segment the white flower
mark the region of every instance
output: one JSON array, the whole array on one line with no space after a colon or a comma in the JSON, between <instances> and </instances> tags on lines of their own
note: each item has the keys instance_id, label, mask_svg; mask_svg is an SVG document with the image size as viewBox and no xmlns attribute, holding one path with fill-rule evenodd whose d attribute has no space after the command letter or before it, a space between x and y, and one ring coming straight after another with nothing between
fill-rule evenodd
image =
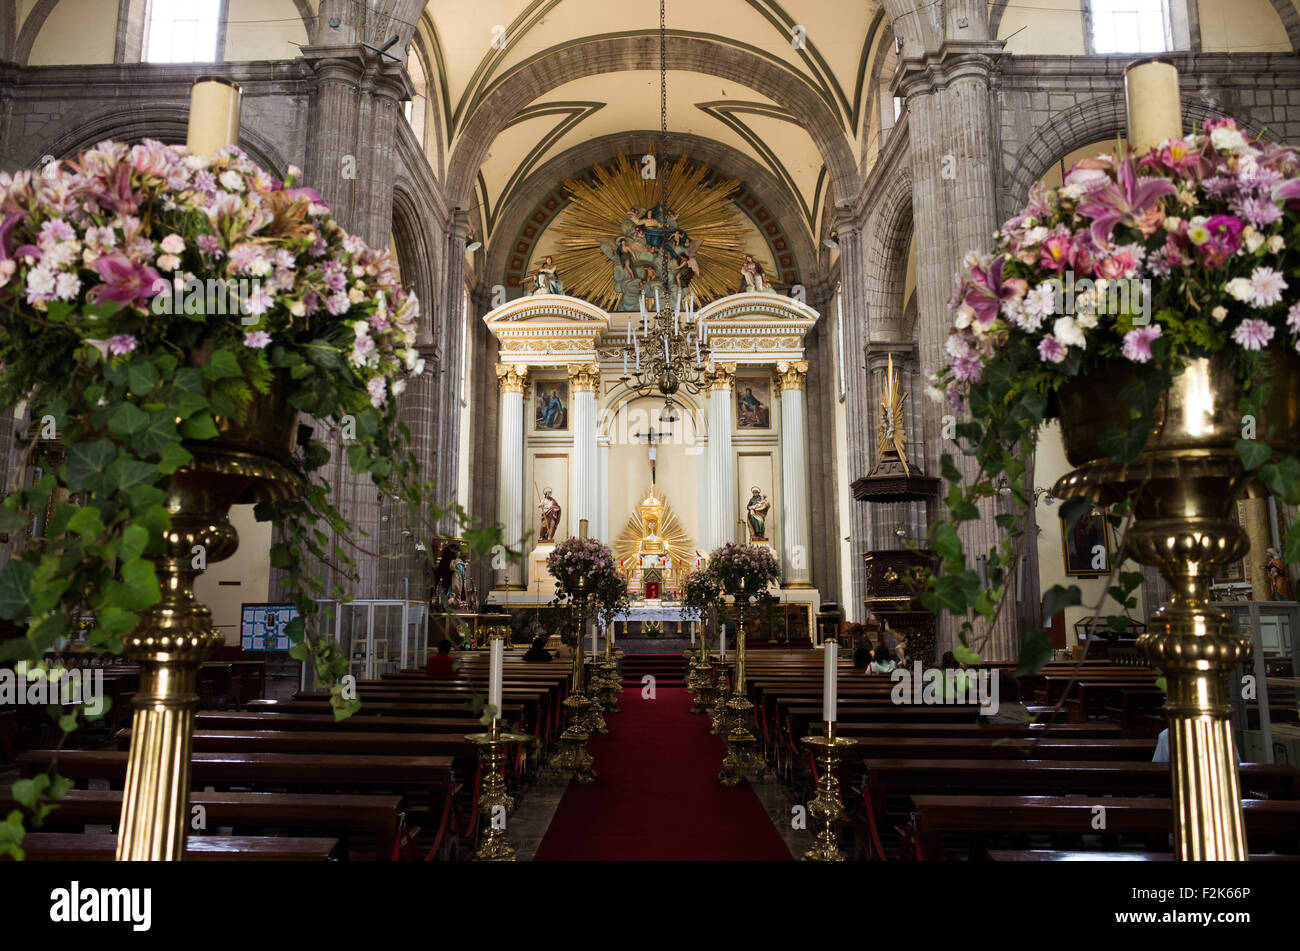
<instances>
[{"instance_id":1,"label":"white flower","mask_svg":"<svg viewBox=\"0 0 1300 951\"><path fill-rule=\"evenodd\" d=\"M233 170L227 170L221 174L219 180L221 184L226 190L234 192L241 192L245 190L245 185L243 177L237 172Z\"/></svg>"},{"instance_id":2,"label":"white flower","mask_svg":"<svg viewBox=\"0 0 1300 951\"><path fill-rule=\"evenodd\" d=\"M1271 306L1280 302L1282 298L1282 293L1288 286L1281 273L1274 269L1266 266L1255 268L1252 272L1250 279L1251 292L1249 298L1251 305L1257 309Z\"/></svg>"},{"instance_id":3,"label":"white flower","mask_svg":"<svg viewBox=\"0 0 1300 951\"><path fill-rule=\"evenodd\" d=\"M1241 239L1247 250L1251 253L1255 253L1263 244L1265 239L1253 226L1248 225L1241 231Z\"/></svg>"},{"instance_id":4,"label":"white flower","mask_svg":"<svg viewBox=\"0 0 1300 951\"><path fill-rule=\"evenodd\" d=\"M1178 231L1182 223L1182 219L1176 216L1169 216L1164 219L1163 226L1164 230L1168 232L1174 232Z\"/></svg>"},{"instance_id":5,"label":"white flower","mask_svg":"<svg viewBox=\"0 0 1300 951\"><path fill-rule=\"evenodd\" d=\"M946 401L942 390L932 385L926 385L924 389L925 396L935 403L942 404Z\"/></svg>"},{"instance_id":6,"label":"white flower","mask_svg":"<svg viewBox=\"0 0 1300 951\"><path fill-rule=\"evenodd\" d=\"M1091 329L1098 324L1099 319L1096 313L1091 311L1081 312L1076 315L1075 320L1076 324L1081 328L1086 329Z\"/></svg>"},{"instance_id":7,"label":"white flower","mask_svg":"<svg viewBox=\"0 0 1300 951\"><path fill-rule=\"evenodd\" d=\"M1063 316L1056 320L1053 327L1053 335L1063 344L1067 346L1077 346L1081 348L1086 348L1086 341L1083 329L1072 316Z\"/></svg>"},{"instance_id":8,"label":"white flower","mask_svg":"<svg viewBox=\"0 0 1300 951\"><path fill-rule=\"evenodd\" d=\"M1226 318L1228 313L1226 308L1221 305L1215 307L1211 312L1212 318L1218 323L1222 323Z\"/></svg>"},{"instance_id":9,"label":"white flower","mask_svg":"<svg viewBox=\"0 0 1300 951\"><path fill-rule=\"evenodd\" d=\"M208 168L211 163L211 159L205 155L197 155L193 154L186 157L184 160L185 165L190 169L194 171L200 171Z\"/></svg>"},{"instance_id":10,"label":"white flower","mask_svg":"<svg viewBox=\"0 0 1300 951\"><path fill-rule=\"evenodd\" d=\"M1249 299L1251 295L1251 281L1247 278L1239 277L1230 280L1226 283L1224 289L1227 294L1239 301L1245 301Z\"/></svg>"},{"instance_id":11,"label":"white flower","mask_svg":"<svg viewBox=\"0 0 1300 951\"><path fill-rule=\"evenodd\" d=\"M1076 184L1069 184L1062 187L1059 192L1060 196L1071 201L1076 201L1082 197L1085 193L1083 186Z\"/></svg>"},{"instance_id":12,"label":"white flower","mask_svg":"<svg viewBox=\"0 0 1300 951\"><path fill-rule=\"evenodd\" d=\"M399 396L403 393L407 386L406 380L398 379L391 383L391 392L393 396Z\"/></svg>"},{"instance_id":13,"label":"white flower","mask_svg":"<svg viewBox=\"0 0 1300 951\"><path fill-rule=\"evenodd\" d=\"M1018 325L1028 332L1036 332L1041 325L1043 320L1055 312L1057 304L1053 285L1049 283L1043 283L1032 288L1026 295L1024 299L1024 306L1019 316Z\"/></svg>"},{"instance_id":14,"label":"white flower","mask_svg":"<svg viewBox=\"0 0 1300 951\"><path fill-rule=\"evenodd\" d=\"M1285 246L1284 238L1280 235L1273 235L1267 239L1267 249L1272 253L1279 253Z\"/></svg>"},{"instance_id":15,"label":"white flower","mask_svg":"<svg viewBox=\"0 0 1300 951\"><path fill-rule=\"evenodd\" d=\"M180 267L181 262L179 257L174 254L163 254L157 260L157 264L160 269L167 271L174 271Z\"/></svg>"},{"instance_id":16,"label":"white flower","mask_svg":"<svg viewBox=\"0 0 1300 951\"><path fill-rule=\"evenodd\" d=\"M411 376L419 376L423 374L425 367L425 360L422 358L417 360L415 367L411 371Z\"/></svg>"},{"instance_id":17,"label":"white flower","mask_svg":"<svg viewBox=\"0 0 1300 951\"><path fill-rule=\"evenodd\" d=\"M1239 151L1247 147L1246 140L1239 130L1225 127L1220 127L1213 130L1210 134L1211 144L1220 151Z\"/></svg>"},{"instance_id":18,"label":"white flower","mask_svg":"<svg viewBox=\"0 0 1300 951\"><path fill-rule=\"evenodd\" d=\"M291 304L289 309L291 314L296 317L303 317L306 313L306 307L303 301L299 300Z\"/></svg>"},{"instance_id":19,"label":"white flower","mask_svg":"<svg viewBox=\"0 0 1300 951\"><path fill-rule=\"evenodd\" d=\"M169 254L177 255L183 252L186 246L184 239L176 234L170 234L161 241L160 246L161 250Z\"/></svg>"},{"instance_id":20,"label":"white flower","mask_svg":"<svg viewBox=\"0 0 1300 951\"><path fill-rule=\"evenodd\" d=\"M1048 235L1048 229L1042 226L1038 226L1030 229L1025 233L1022 239L1022 244L1037 244L1042 242Z\"/></svg>"},{"instance_id":21,"label":"white flower","mask_svg":"<svg viewBox=\"0 0 1300 951\"><path fill-rule=\"evenodd\" d=\"M81 290L82 282L76 274L65 272L57 275L54 296L61 300L73 300Z\"/></svg>"}]
</instances>

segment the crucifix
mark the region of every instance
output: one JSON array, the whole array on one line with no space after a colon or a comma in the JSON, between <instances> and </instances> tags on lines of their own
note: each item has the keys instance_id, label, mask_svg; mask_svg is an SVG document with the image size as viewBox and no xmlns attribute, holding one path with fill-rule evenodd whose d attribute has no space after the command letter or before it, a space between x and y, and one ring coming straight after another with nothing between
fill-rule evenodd
<instances>
[{"instance_id":1,"label":"crucifix","mask_svg":"<svg viewBox=\"0 0 1300 951\"><path fill-rule=\"evenodd\" d=\"M657 444L666 434L656 432L652 425L648 433L644 434L634 434L633 438L639 440L643 439L647 441L650 465L651 469L652 485L656 485L656 474Z\"/></svg>"}]
</instances>

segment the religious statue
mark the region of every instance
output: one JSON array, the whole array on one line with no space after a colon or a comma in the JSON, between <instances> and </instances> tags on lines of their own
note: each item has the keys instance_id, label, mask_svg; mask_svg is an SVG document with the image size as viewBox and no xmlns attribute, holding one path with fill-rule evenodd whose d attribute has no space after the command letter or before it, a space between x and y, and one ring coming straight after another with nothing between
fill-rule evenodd
<instances>
[{"instance_id":1,"label":"religious statue","mask_svg":"<svg viewBox=\"0 0 1300 951\"><path fill-rule=\"evenodd\" d=\"M757 262L752 254L746 254L744 264L741 270L741 283L736 293L757 292L763 293L771 292L772 288L767 280L765 272L761 264Z\"/></svg>"},{"instance_id":2,"label":"religious statue","mask_svg":"<svg viewBox=\"0 0 1300 951\"><path fill-rule=\"evenodd\" d=\"M750 489L752 494L747 504L747 519L753 541L759 541L766 540L765 529L766 518L770 508L770 502L757 485Z\"/></svg>"},{"instance_id":3,"label":"religious statue","mask_svg":"<svg viewBox=\"0 0 1300 951\"><path fill-rule=\"evenodd\" d=\"M451 542L444 547L439 556L438 563L434 571L431 589L431 601L436 607L444 604L449 609L459 611L472 611L477 609L478 601L477 589L468 573L468 566L462 545L458 542Z\"/></svg>"},{"instance_id":4,"label":"religious statue","mask_svg":"<svg viewBox=\"0 0 1300 951\"><path fill-rule=\"evenodd\" d=\"M1274 600L1287 601L1291 600L1288 572L1285 563L1280 554L1275 548L1270 547L1266 550L1269 558L1261 567L1265 572L1269 582L1270 590Z\"/></svg>"},{"instance_id":5,"label":"religious statue","mask_svg":"<svg viewBox=\"0 0 1300 951\"><path fill-rule=\"evenodd\" d=\"M541 294L564 294L563 285L558 277L558 273L551 256L547 254L533 279L530 295Z\"/></svg>"},{"instance_id":6,"label":"religious statue","mask_svg":"<svg viewBox=\"0 0 1300 951\"><path fill-rule=\"evenodd\" d=\"M538 508L541 516L540 542L554 542L562 512L559 502L553 498L551 487L543 489Z\"/></svg>"}]
</instances>

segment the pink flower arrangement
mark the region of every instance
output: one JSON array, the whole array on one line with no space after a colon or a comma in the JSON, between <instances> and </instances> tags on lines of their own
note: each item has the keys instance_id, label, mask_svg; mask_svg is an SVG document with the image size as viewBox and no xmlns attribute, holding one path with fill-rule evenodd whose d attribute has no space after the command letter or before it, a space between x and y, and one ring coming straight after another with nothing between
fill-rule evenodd
<instances>
[{"instance_id":1,"label":"pink flower arrangement","mask_svg":"<svg viewBox=\"0 0 1300 951\"><path fill-rule=\"evenodd\" d=\"M613 554L608 546L596 539L570 537L557 544L547 557L547 568L556 582L557 591L564 598L575 599L592 595L601 582L617 575Z\"/></svg>"},{"instance_id":2,"label":"pink flower arrangement","mask_svg":"<svg viewBox=\"0 0 1300 951\"><path fill-rule=\"evenodd\" d=\"M1292 238L1300 218L1300 156L1295 149L1248 140L1230 119L1215 119L1187 138L1169 140L1144 154L1118 158L1106 155L1077 164L1058 188L1034 188L1026 208L1002 227L992 254L969 253L951 304L956 317L946 346L947 366L933 378L932 396L946 395L950 406L963 406L969 391L984 384L994 363L1046 396L1063 380L1112 359L1165 367L1232 346L1255 352L1277 347L1300 348L1300 281L1300 249Z\"/></svg>"},{"instance_id":3,"label":"pink flower arrangement","mask_svg":"<svg viewBox=\"0 0 1300 951\"><path fill-rule=\"evenodd\" d=\"M780 571L776 558L770 548L760 545L728 543L710 553L708 569L721 592L743 600L747 600L760 596L772 585L780 581Z\"/></svg>"},{"instance_id":4,"label":"pink flower arrangement","mask_svg":"<svg viewBox=\"0 0 1300 951\"><path fill-rule=\"evenodd\" d=\"M186 148L147 140L136 146L104 141L75 160L51 164L40 172L0 173L0 320L11 329L29 314L65 325L82 361L130 356L136 345L168 338L196 318L206 322L205 334L215 347L229 346L250 379L266 379L270 364L268 345L334 347L376 407L388 404L395 380L424 370L415 347L419 301L399 285L396 263L388 250L372 249L338 227L316 191L293 187L293 180L277 182L235 147L225 147L211 157L193 156ZM24 345L23 334L10 332L0 340L0 353ZM230 289L213 308L208 288L214 280ZM5 382L20 391L40 381L10 378Z\"/></svg>"}]
</instances>

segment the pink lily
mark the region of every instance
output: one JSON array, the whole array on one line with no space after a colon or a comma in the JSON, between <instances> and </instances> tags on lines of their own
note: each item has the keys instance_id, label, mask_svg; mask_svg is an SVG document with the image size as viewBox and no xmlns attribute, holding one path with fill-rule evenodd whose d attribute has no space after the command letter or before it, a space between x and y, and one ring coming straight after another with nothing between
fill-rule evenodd
<instances>
[{"instance_id":1,"label":"pink lily","mask_svg":"<svg viewBox=\"0 0 1300 951\"><path fill-rule=\"evenodd\" d=\"M1090 229L1094 242L1100 247L1108 246L1114 228L1120 224L1134 225L1156 205L1160 198L1177 193L1172 183L1164 179L1138 176L1133 161L1129 159L1118 165L1118 182L1109 184L1090 193L1078 206L1079 213L1093 219Z\"/></svg>"}]
</instances>

